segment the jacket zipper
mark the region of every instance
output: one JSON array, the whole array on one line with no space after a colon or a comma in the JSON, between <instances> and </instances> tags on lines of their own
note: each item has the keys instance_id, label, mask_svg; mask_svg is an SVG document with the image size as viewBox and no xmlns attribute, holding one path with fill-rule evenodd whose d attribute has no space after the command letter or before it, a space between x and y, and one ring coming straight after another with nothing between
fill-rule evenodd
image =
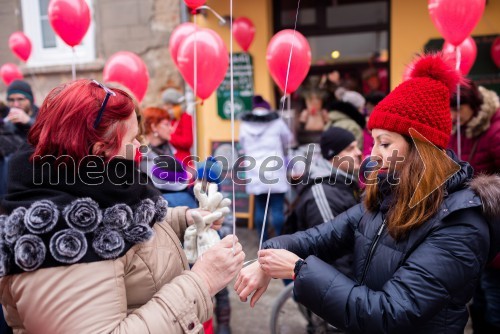
<instances>
[{"instance_id":1,"label":"jacket zipper","mask_svg":"<svg viewBox=\"0 0 500 334\"><path fill-rule=\"evenodd\" d=\"M374 240L370 249L363 273L361 281L361 285L363 285L365 281L366 275L371 261L379 240L384 229L386 224L386 220L384 220L378 231L378 232Z\"/></svg>"}]
</instances>

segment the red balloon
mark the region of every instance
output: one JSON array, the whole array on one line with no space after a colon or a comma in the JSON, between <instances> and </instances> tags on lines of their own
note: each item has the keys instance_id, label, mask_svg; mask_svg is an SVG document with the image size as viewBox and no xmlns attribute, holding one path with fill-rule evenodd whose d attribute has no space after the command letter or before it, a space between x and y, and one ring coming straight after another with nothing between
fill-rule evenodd
<instances>
[{"instance_id":1,"label":"red balloon","mask_svg":"<svg viewBox=\"0 0 500 334\"><path fill-rule=\"evenodd\" d=\"M59 37L67 44L72 47L80 44L86 33L89 27L91 18L89 8L85 0L51 0L48 9L48 15L51 26Z\"/></svg>"},{"instance_id":2,"label":"red balloon","mask_svg":"<svg viewBox=\"0 0 500 334\"><path fill-rule=\"evenodd\" d=\"M177 57L178 49L182 41L193 32L196 30L196 25L187 21L186 23L181 24L174 29L170 37L169 44L169 48L171 56L176 66L178 66L177 61Z\"/></svg>"},{"instance_id":3,"label":"red balloon","mask_svg":"<svg viewBox=\"0 0 500 334\"><path fill-rule=\"evenodd\" d=\"M491 56L496 65L496 66L500 68L500 36L496 38L492 45L491 50Z\"/></svg>"},{"instance_id":4,"label":"red balloon","mask_svg":"<svg viewBox=\"0 0 500 334\"><path fill-rule=\"evenodd\" d=\"M17 79L21 80L22 78L23 80L23 75L19 69L18 66L12 63L6 63L0 67L0 77L1 75L3 81L6 85L10 85L11 82Z\"/></svg>"},{"instance_id":5,"label":"red balloon","mask_svg":"<svg viewBox=\"0 0 500 334\"><path fill-rule=\"evenodd\" d=\"M223 81L228 67L229 59L228 53L223 41L213 30L202 28L187 37L180 45L177 58L179 70L186 81L194 90L196 83L196 93L198 97L204 100L210 96L214 91ZM197 45L197 78L195 83L194 72L194 68L195 60L194 54L195 42Z\"/></svg>"},{"instance_id":6,"label":"red balloon","mask_svg":"<svg viewBox=\"0 0 500 334\"><path fill-rule=\"evenodd\" d=\"M459 45L470 35L482 16L485 6L485 0L428 0L428 9L433 22L436 27L445 40L455 46Z\"/></svg>"},{"instance_id":7,"label":"red balloon","mask_svg":"<svg viewBox=\"0 0 500 334\"><path fill-rule=\"evenodd\" d=\"M147 67L140 57L131 52L126 51L122 51L116 53L109 58L106 63L103 72L103 78L104 82L115 82L123 85L129 89L135 96L140 103L143 99L147 91L149 80L149 75Z\"/></svg>"},{"instance_id":8,"label":"red balloon","mask_svg":"<svg viewBox=\"0 0 500 334\"><path fill-rule=\"evenodd\" d=\"M195 9L205 4L206 2L206 0L184 0L185 3L189 8L194 9Z\"/></svg>"},{"instance_id":9,"label":"red balloon","mask_svg":"<svg viewBox=\"0 0 500 334\"><path fill-rule=\"evenodd\" d=\"M306 77L311 65L311 50L307 39L300 33L296 31L294 41L294 30L286 29L275 34L269 43L266 56L267 60L267 64L273 79L283 92L290 94L294 92L300 85ZM287 71L292 45L293 47L290 64L288 83L286 84ZM287 86L285 92L285 84Z\"/></svg>"},{"instance_id":10,"label":"red balloon","mask_svg":"<svg viewBox=\"0 0 500 334\"><path fill-rule=\"evenodd\" d=\"M233 21L233 35L237 42L244 51L247 52L254 38L255 34L255 27L252 21L245 17L241 17Z\"/></svg>"},{"instance_id":11,"label":"red balloon","mask_svg":"<svg viewBox=\"0 0 500 334\"><path fill-rule=\"evenodd\" d=\"M458 47L461 53L460 60L460 69L461 73L465 76L469 73L476 59L477 53L477 47L475 42L473 38L469 36L469 37L462 42ZM446 41L443 46L442 50L443 54L447 55L452 63L456 65L456 47L447 41Z\"/></svg>"},{"instance_id":12,"label":"red balloon","mask_svg":"<svg viewBox=\"0 0 500 334\"><path fill-rule=\"evenodd\" d=\"M29 38L22 32L18 31L11 34L9 38L9 46L11 50L14 54L16 56L20 59L25 62L29 59L31 52L32 46Z\"/></svg>"}]
</instances>

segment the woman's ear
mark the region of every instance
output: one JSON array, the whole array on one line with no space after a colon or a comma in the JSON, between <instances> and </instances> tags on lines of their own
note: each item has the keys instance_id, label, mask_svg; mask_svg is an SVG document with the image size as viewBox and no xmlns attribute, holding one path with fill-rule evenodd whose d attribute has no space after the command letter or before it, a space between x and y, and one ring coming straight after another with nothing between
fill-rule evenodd
<instances>
[{"instance_id":1,"label":"woman's ear","mask_svg":"<svg viewBox=\"0 0 500 334\"><path fill-rule=\"evenodd\" d=\"M103 142L98 142L94 144L92 150L92 154L96 156L102 156L106 157L106 153L105 146Z\"/></svg>"}]
</instances>

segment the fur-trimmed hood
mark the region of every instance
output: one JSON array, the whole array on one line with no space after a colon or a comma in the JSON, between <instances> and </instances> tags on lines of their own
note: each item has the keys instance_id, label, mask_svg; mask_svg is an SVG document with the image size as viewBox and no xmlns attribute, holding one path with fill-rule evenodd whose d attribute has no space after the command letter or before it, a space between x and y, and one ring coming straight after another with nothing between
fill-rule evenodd
<instances>
[{"instance_id":1,"label":"fur-trimmed hood","mask_svg":"<svg viewBox=\"0 0 500 334\"><path fill-rule=\"evenodd\" d=\"M483 99L483 102L476 116L475 116L466 124L465 129L465 136L468 138L474 138L480 135L486 131L490 127L492 119L496 112L498 112L500 107L500 102L499 97L494 91L486 89L485 87L479 86L478 88L481 95ZM456 129L452 130L455 134Z\"/></svg>"},{"instance_id":2,"label":"fur-trimmed hood","mask_svg":"<svg viewBox=\"0 0 500 334\"><path fill-rule=\"evenodd\" d=\"M472 180L469 184L470 188L481 198L482 204L482 210L485 217L488 221L490 225L490 234L491 238L490 251L490 256L493 256L499 252L500 252L500 175L479 175Z\"/></svg>"},{"instance_id":3,"label":"fur-trimmed hood","mask_svg":"<svg viewBox=\"0 0 500 334\"><path fill-rule=\"evenodd\" d=\"M470 187L481 199L483 203L483 211L486 217L490 220L500 220L500 175L479 175L473 179L469 183Z\"/></svg>"}]
</instances>

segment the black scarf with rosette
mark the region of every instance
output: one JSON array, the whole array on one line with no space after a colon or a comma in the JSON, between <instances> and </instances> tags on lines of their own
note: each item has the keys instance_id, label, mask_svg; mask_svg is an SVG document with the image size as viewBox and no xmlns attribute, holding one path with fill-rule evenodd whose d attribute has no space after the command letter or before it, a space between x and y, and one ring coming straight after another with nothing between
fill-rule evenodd
<instances>
[{"instance_id":1,"label":"black scarf with rosette","mask_svg":"<svg viewBox=\"0 0 500 334\"><path fill-rule=\"evenodd\" d=\"M0 276L32 271L44 268L115 259L124 255L133 245L150 239L153 234L152 225L166 217L167 203L148 180L147 176L139 172L135 165L134 161L117 158L105 163L100 157L91 156L75 163L70 159L61 164L61 160L54 157L30 160L33 151L32 147L26 146L11 158L9 165L8 192L1 204L0 229Z\"/></svg>"}]
</instances>

